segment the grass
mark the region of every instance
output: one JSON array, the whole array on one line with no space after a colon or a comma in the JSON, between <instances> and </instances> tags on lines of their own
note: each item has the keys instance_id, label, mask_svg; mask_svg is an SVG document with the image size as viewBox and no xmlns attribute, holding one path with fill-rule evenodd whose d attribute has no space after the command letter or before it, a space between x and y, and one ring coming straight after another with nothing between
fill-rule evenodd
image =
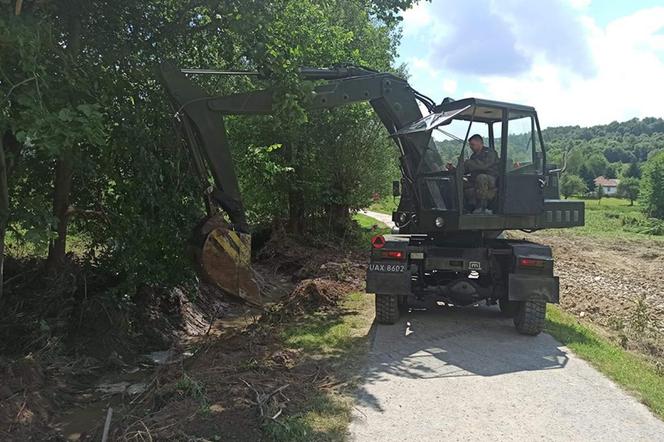
<instances>
[{"instance_id":1,"label":"grass","mask_svg":"<svg viewBox=\"0 0 664 442\"><path fill-rule=\"evenodd\" d=\"M352 370L368 350L368 332L373 319L372 297L362 293L353 293L348 295L337 312L317 312L289 325L282 333L282 337L287 347L302 350L307 356L318 360L332 371L335 376L352 384ZM310 397L300 411L277 423L269 422L264 430L272 439L278 441L344 441L347 428L351 418L352 399L342 391L318 391Z\"/></svg>"},{"instance_id":2,"label":"grass","mask_svg":"<svg viewBox=\"0 0 664 442\"><path fill-rule=\"evenodd\" d=\"M375 219L365 215L358 213L353 216L353 218L359 226L358 232L360 233L357 242L362 247L368 247L373 236L380 234L388 234L392 231L387 225Z\"/></svg>"},{"instance_id":3,"label":"grass","mask_svg":"<svg viewBox=\"0 0 664 442\"><path fill-rule=\"evenodd\" d=\"M558 307L549 305L547 311L547 326L546 331L580 357L586 360L601 372L630 392L634 394L658 416L664 420L664 374L661 369L644 358L635 354L631 353L612 343L591 328L578 322L574 316L565 312Z\"/></svg>"},{"instance_id":4,"label":"grass","mask_svg":"<svg viewBox=\"0 0 664 442\"><path fill-rule=\"evenodd\" d=\"M568 229L550 229L546 231L555 235L566 235L573 234L593 237L606 238L633 239L637 240L642 239L664 240L664 236L655 236L626 230L623 221L627 217L639 219L645 219L640 206L636 203L631 207L628 200L619 198L604 198L600 200L585 199L585 222L585 226Z\"/></svg>"},{"instance_id":5,"label":"grass","mask_svg":"<svg viewBox=\"0 0 664 442\"><path fill-rule=\"evenodd\" d=\"M373 203L367 210L388 214L392 214L392 212L396 210L399 202L399 198L397 198L390 196L386 196Z\"/></svg>"}]
</instances>

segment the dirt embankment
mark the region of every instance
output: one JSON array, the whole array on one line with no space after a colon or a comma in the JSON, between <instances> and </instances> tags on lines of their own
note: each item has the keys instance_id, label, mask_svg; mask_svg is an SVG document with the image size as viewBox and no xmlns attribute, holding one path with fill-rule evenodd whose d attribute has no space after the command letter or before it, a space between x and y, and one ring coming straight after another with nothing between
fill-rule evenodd
<instances>
[{"instance_id":1,"label":"dirt embankment","mask_svg":"<svg viewBox=\"0 0 664 442\"><path fill-rule=\"evenodd\" d=\"M530 235L529 239L551 245L554 252L556 271L561 280L561 306L584 320L590 321L602 327L612 337L624 347L654 358L660 362L664 362L664 243L658 241L593 238L572 235L566 236L548 235L545 231Z\"/></svg>"},{"instance_id":2,"label":"dirt embankment","mask_svg":"<svg viewBox=\"0 0 664 442\"><path fill-rule=\"evenodd\" d=\"M295 350L285 349L280 332L288 322L295 320L304 313L323 309L334 310L342 296L362 288L365 270L364 255L340 250L329 244L306 245L283 238L268 243L260 255L256 266L257 276L270 303L263 311L238 304L210 286L202 286L195 295L180 289L148 290L135 298L140 314L129 314L97 301L74 314L58 315L59 320L75 318L76 324L63 324L58 335L48 333L29 355L0 358L0 440L100 440L108 408L113 408L109 440L190 440L196 437L226 440L264 440L263 426L267 423L281 425L281 420L298 411L313 392L332 388L340 382L329 367ZM68 289L72 297L78 296L75 282Z\"/></svg>"}]
</instances>

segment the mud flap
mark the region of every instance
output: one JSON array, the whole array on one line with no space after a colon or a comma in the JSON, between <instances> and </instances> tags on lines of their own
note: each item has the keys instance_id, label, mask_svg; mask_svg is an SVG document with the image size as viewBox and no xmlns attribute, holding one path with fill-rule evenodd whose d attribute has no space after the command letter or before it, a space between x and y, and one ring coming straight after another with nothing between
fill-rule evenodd
<instances>
[{"instance_id":1,"label":"mud flap","mask_svg":"<svg viewBox=\"0 0 664 442\"><path fill-rule=\"evenodd\" d=\"M559 303L559 279L556 277L537 275L520 274L510 273L508 281L508 300L513 301L542 300L551 303Z\"/></svg>"},{"instance_id":2,"label":"mud flap","mask_svg":"<svg viewBox=\"0 0 664 442\"><path fill-rule=\"evenodd\" d=\"M227 224L216 219L212 219L205 223L200 232L203 237L203 241L196 253L197 260L204 278L209 282L214 284L231 295L238 297L247 302L254 305L261 305L262 302L258 285L254 279L251 264L251 235L231 229Z\"/></svg>"}]
</instances>

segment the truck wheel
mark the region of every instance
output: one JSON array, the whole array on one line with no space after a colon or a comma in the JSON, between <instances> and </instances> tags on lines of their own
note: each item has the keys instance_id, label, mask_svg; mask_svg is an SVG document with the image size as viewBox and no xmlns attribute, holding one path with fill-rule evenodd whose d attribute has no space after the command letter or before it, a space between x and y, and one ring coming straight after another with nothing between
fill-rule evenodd
<instances>
[{"instance_id":1,"label":"truck wheel","mask_svg":"<svg viewBox=\"0 0 664 442\"><path fill-rule=\"evenodd\" d=\"M518 301L511 301L505 298L499 298L499 306L500 310L503 314L505 316L509 318L514 318L518 311L520 304Z\"/></svg>"},{"instance_id":2,"label":"truck wheel","mask_svg":"<svg viewBox=\"0 0 664 442\"><path fill-rule=\"evenodd\" d=\"M519 303L518 309L514 318L514 325L519 333L534 336L539 334L544 329L546 310L546 302L542 301L524 301Z\"/></svg>"},{"instance_id":3,"label":"truck wheel","mask_svg":"<svg viewBox=\"0 0 664 442\"><path fill-rule=\"evenodd\" d=\"M397 322L399 318L399 314L398 295L375 294L375 301L376 319L379 324L393 324Z\"/></svg>"}]
</instances>

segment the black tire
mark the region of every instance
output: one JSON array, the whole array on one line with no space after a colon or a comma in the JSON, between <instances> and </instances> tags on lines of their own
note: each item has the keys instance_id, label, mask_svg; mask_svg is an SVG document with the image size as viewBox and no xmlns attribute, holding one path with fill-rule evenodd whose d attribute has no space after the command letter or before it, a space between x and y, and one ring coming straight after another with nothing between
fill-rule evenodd
<instances>
[{"instance_id":1,"label":"black tire","mask_svg":"<svg viewBox=\"0 0 664 442\"><path fill-rule=\"evenodd\" d=\"M542 301L524 301L519 303L519 307L514 318L514 324L518 332L522 334L534 336L543 331L545 324L546 306L546 302Z\"/></svg>"},{"instance_id":2,"label":"black tire","mask_svg":"<svg viewBox=\"0 0 664 442\"><path fill-rule=\"evenodd\" d=\"M399 318L399 304L397 295L376 294L375 299L376 321L381 324L393 324L397 322Z\"/></svg>"},{"instance_id":3,"label":"black tire","mask_svg":"<svg viewBox=\"0 0 664 442\"><path fill-rule=\"evenodd\" d=\"M505 298L501 298L499 301L499 306L500 310L503 314L505 316L509 318L514 318L519 310L520 303L517 301L511 301Z\"/></svg>"}]
</instances>

